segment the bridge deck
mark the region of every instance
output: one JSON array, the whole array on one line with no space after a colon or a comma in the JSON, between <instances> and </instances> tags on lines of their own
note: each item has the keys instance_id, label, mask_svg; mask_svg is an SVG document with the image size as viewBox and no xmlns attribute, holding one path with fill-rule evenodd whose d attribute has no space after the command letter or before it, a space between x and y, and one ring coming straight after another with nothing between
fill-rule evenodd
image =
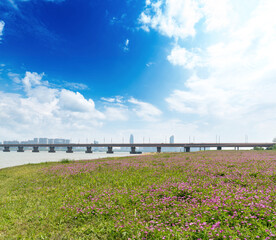
<instances>
[{"instance_id":1,"label":"bridge deck","mask_svg":"<svg viewBox=\"0 0 276 240\"><path fill-rule=\"evenodd\" d=\"M19 146L28 147L270 147L276 144L276 143L172 143L174 144L166 143L135 143L131 144L127 143L102 143L98 144L88 143L81 143L59 144L22 144L18 143L20 144L0 144L0 147L21 147Z\"/></svg>"}]
</instances>

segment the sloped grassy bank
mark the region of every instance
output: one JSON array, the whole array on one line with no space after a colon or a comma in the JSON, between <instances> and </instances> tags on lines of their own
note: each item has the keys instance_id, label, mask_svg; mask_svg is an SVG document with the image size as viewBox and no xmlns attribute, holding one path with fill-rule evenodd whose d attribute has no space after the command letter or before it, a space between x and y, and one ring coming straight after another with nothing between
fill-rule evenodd
<instances>
[{"instance_id":1,"label":"sloped grassy bank","mask_svg":"<svg viewBox=\"0 0 276 240\"><path fill-rule=\"evenodd\" d=\"M275 239L276 233L276 151L207 151L195 153L165 153L152 155L84 161L28 165L0 170L0 239L246 239Z\"/></svg>"}]
</instances>

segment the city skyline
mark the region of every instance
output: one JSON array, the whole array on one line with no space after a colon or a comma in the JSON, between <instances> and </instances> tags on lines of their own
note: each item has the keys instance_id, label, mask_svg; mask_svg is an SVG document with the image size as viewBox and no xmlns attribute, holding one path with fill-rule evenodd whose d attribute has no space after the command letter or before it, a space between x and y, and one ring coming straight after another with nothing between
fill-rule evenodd
<instances>
[{"instance_id":1,"label":"city skyline","mask_svg":"<svg viewBox=\"0 0 276 240\"><path fill-rule=\"evenodd\" d=\"M70 140L71 139L58 138L50 139L45 137L39 138L35 137L37 138L32 138L34 139L19 141L21 140L5 140L4 139L3 144L20 144L18 143L25 144L64 144L75 143ZM135 143L134 140L134 135L132 134L130 134L129 141L130 144ZM105 139L101 142L98 140L94 139L91 143L93 142L94 144L105 143ZM169 138L169 143L174 143L174 135L171 135ZM124 139L121 140L120 143L124 143ZM143 137L143 143L145 142ZM165 142L166 144L166 140L165 138ZM0 140L0 144L2 143ZM109 142L112 143L112 141ZM140 143L142 143L141 141ZM150 140L149 141L150 143Z\"/></svg>"},{"instance_id":2,"label":"city skyline","mask_svg":"<svg viewBox=\"0 0 276 240\"><path fill-rule=\"evenodd\" d=\"M232 142L271 142L276 135L276 84L275 79L276 45L275 0L223 0L219 1L203 0L125 0L121 1L89 0L78 1L72 0L1 0L0 5L0 141L18 139L22 140L31 139L35 136L44 136L52 140L60 136L75 142L111 141L118 142L128 138L131 133L135 135L135 141L143 142L169 142L169 136L174 135L178 142Z\"/></svg>"}]
</instances>

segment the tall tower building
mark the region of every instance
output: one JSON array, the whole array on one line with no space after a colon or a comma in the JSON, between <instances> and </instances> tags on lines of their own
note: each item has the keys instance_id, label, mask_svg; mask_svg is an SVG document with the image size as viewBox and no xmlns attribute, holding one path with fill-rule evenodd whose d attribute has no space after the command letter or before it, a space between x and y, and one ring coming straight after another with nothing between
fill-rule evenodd
<instances>
[{"instance_id":1,"label":"tall tower building","mask_svg":"<svg viewBox=\"0 0 276 240\"><path fill-rule=\"evenodd\" d=\"M170 142L170 143L174 143L174 135L170 136L170 140L169 138Z\"/></svg>"},{"instance_id":2,"label":"tall tower building","mask_svg":"<svg viewBox=\"0 0 276 240\"><path fill-rule=\"evenodd\" d=\"M134 137L132 133L130 136L130 144L133 144L134 142Z\"/></svg>"}]
</instances>

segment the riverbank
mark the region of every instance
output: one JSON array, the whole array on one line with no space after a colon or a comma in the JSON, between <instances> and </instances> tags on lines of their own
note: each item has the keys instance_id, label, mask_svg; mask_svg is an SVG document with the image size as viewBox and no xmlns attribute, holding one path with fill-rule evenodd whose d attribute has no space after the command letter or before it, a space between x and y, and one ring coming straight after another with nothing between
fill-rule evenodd
<instances>
[{"instance_id":1,"label":"riverbank","mask_svg":"<svg viewBox=\"0 0 276 240\"><path fill-rule=\"evenodd\" d=\"M209 151L190 153L165 153L131 157L100 159L89 161L65 161L57 163L49 163L34 164L4 169L0 169L0 239L138 239L255 239L257 235L262 239L273 239L276 234L275 204L276 192L276 151Z\"/></svg>"}]
</instances>

